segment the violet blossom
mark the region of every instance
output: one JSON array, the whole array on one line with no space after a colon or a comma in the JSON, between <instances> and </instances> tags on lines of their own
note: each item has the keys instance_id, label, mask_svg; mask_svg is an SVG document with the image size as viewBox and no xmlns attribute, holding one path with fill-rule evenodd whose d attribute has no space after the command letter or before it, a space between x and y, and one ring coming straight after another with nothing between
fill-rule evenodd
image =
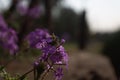
<instances>
[{"instance_id":1,"label":"violet blossom","mask_svg":"<svg viewBox=\"0 0 120 80\"><path fill-rule=\"evenodd\" d=\"M28 8L27 6L20 4L17 5L17 10L19 14L23 16L27 14Z\"/></svg>"},{"instance_id":2,"label":"violet blossom","mask_svg":"<svg viewBox=\"0 0 120 80\"><path fill-rule=\"evenodd\" d=\"M39 59L34 63L37 63L36 67L40 62L47 64L46 65L47 68L48 66L50 67L46 69L49 70L47 69L53 69L55 70L56 80L61 80L63 75L62 70L59 66L57 69L54 69L55 64L56 65L60 65L63 64L67 66L68 62L68 57L67 53L62 45L62 44L66 42L65 41L64 39L60 40L57 40L56 36L50 35L47 30L41 29L36 29L36 30L32 32L27 36L26 40L28 41L29 45L31 48L35 48L41 50L42 54L43 55L39 57Z\"/></svg>"},{"instance_id":3,"label":"violet blossom","mask_svg":"<svg viewBox=\"0 0 120 80\"><path fill-rule=\"evenodd\" d=\"M31 32L31 34L30 32L28 36L27 34L26 40L27 40L29 45L30 45L31 48L38 48L38 45L44 43L44 41L42 41L50 37L50 35L46 29L36 29L36 30Z\"/></svg>"},{"instance_id":4,"label":"violet blossom","mask_svg":"<svg viewBox=\"0 0 120 80\"><path fill-rule=\"evenodd\" d=\"M5 49L7 49L10 53L11 54L15 54L17 52L18 48L17 44L18 38L17 40L17 35L16 31L11 28L8 28L8 27L4 20L2 16L0 14L0 46L4 48Z\"/></svg>"},{"instance_id":5,"label":"violet blossom","mask_svg":"<svg viewBox=\"0 0 120 80\"><path fill-rule=\"evenodd\" d=\"M20 4L17 5L17 10L20 15L25 16L25 15L31 17L31 18L35 18L35 19L39 17L40 16L40 12L41 12L40 6L37 5L36 7L36 5L30 8L27 7L27 6Z\"/></svg>"},{"instance_id":6,"label":"violet blossom","mask_svg":"<svg viewBox=\"0 0 120 80\"><path fill-rule=\"evenodd\" d=\"M1 32L0 41L2 43L1 46L5 49L10 50L8 51L12 54L16 53L18 49L17 42L18 41L16 32L14 30L10 28L9 28L4 32L0 31Z\"/></svg>"},{"instance_id":7,"label":"violet blossom","mask_svg":"<svg viewBox=\"0 0 120 80\"><path fill-rule=\"evenodd\" d=\"M29 14L27 15L33 18L38 18L40 16L40 12L41 12L40 6L35 6L29 9L27 14Z\"/></svg>"},{"instance_id":8,"label":"violet blossom","mask_svg":"<svg viewBox=\"0 0 120 80\"><path fill-rule=\"evenodd\" d=\"M55 80L62 80L63 74L63 69L60 67L56 69L58 70L55 71Z\"/></svg>"},{"instance_id":9,"label":"violet blossom","mask_svg":"<svg viewBox=\"0 0 120 80\"><path fill-rule=\"evenodd\" d=\"M0 15L0 25L2 28L6 28L7 26L7 24L6 24L2 15Z\"/></svg>"}]
</instances>

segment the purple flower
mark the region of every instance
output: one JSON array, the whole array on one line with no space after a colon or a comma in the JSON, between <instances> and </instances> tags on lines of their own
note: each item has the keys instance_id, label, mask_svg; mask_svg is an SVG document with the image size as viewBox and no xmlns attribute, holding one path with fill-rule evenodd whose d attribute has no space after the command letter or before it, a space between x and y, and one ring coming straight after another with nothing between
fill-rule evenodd
<instances>
[{"instance_id":1,"label":"purple flower","mask_svg":"<svg viewBox=\"0 0 120 80\"><path fill-rule=\"evenodd\" d=\"M38 18L40 16L40 12L41 12L40 6L35 6L29 9L27 14L29 14L27 15L33 18Z\"/></svg>"},{"instance_id":2,"label":"purple flower","mask_svg":"<svg viewBox=\"0 0 120 80\"><path fill-rule=\"evenodd\" d=\"M0 17L0 29L3 29L7 28L7 24L5 22L3 17L2 16L1 14Z\"/></svg>"},{"instance_id":3,"label":"purple flower","mask_svg":"<svg viewBox=\"0 0 120 80\"><path fill-rule=\"evenodd\" d=\"M1 46L5 49L10 50L8 51L12 54L16 53L18 49L17 42L18 41L17 37L17 33L15 32L16 31L10 28L9 29L6 23L5 23L4 19L0 14L0 46Z\"/></svg>"},{"instance_id":4,"label":"purple flower","mask_svg":"<svg viewBox=\"0 0 120 80\"><path fill-rule=\"evenodd\" d=\"M17 38L17 34L13 29L9 28L7 30L3 32L1 30L0 33L2 33L0 37L1 46L5 49L8 49L11 54L13 54L17 52L18 48L17 43L18 39Z\"/></svg>"},{"instance_id":5,"label":"purple flower","mask_svg":"<svg viewBox=\"0 0 120 80\"><path fill-rule=\"evenodd\" d=\"M38 60L37 62L36 60L34 63L34 66L38 66L39 64Z\"/></svg>"},{"instance_id":6,"label":"purple flower","mask_svg":"<svg viewBox=\"0 0 120 80\"><path fill-rule=\"evenodd\" d=\"M40 6L36 5L30 8L29 8L26 6L20 3L17 5L17 10L20 15L24 16L24 15L34 18L38 18L40 15L41 10Z\"/></svg>"},{"instance_id":7,"label":"purple flower","mask_svg":"<svg viewBox=\"0 0 120 80\"><path fill-rule=\"evenodd\" d=\"M58 63L62 61L64 61L66 64L68 60L67 53L65 51L63 46L59 46L56 50L56 52L51 56L50 57L50 61L51 59L52 63Z\"/></svg>"},{"instance_id":8,"label":"purple flower","mask_svg":"<svg viewBox=\"0 0 120 80\"><path fill-rule=\"evenodd\" d=\"M60 67L56 69L58 70L55 71L55 80L62 80L63 74L63 69Z\"/></svg>"},{"instance_id":9,"label":"purple flower","mask_svg":"<svg viewBox=\"0 0 120 80\"><path fill-rule=\"evenodd\" d=\"M47 43L45 42L47 41L42 41L44 42L39 42L36 44L36 48L39 49L41 49L45 47Z\"/></svg>"},{"instance_id":10,"label":"purple flower","mask_svg":"<svg viewBox=\"0 0 120 80\"><path fill-rule=\"evenodd\" d=\"M28 9L25 5L19 4L17 6L17 10L19 14L23 16L27 14Z\"/></svg>"},{"instance_id":11,"label":"purple flower","mask_svg":"<svg viewBox=\"0 0 120 80\"><path fill-rule=\"evenodd\" d=\"M55 51L56 50L54 46L52 47L49 46L42 49L43 54L40 58L42 61L47 62L49 58L49 56L51 56Z\"/></svg>"},{"instance_id":12,"label":"purple flower","mask_svg":"<svg viewBox=\"0 0 120 80\"><path fill-rule=\"evenodd\" d=\"M67 65L68 61L68 56L63 46L60 46L57 51L63 55L63 60Z\"/></svg>"},{"instance_id":13,"label":"purple flower","mask_svg":"<svg viewBox=\"0 0 120 80\"><path fill-rule=\"evenodd\" d=\"M11 54L13 54L17 52L18 50L18 44L17 46L18 39L16 31L10 28L8 30L8 35L5 37L9 39L7 40L8 46L8 48ZM10 46L10 47L9 48L9 46Z\"/></svg>"},{"instance_id":14,"label":"purple flower","mask_svg":"<svg viewBox=\"0 0 120 80\"><path fill-rule=\"evenodd\" d=\"M65 39L62 39L61 42L61 44L64 44L65 43Z\"/></svg>"},{"instance_id":15,"label":"purple flower","mask_svg":"<svg viewBox=\"0 0 120 80\"><path fill-rule=\"evenodd\" d=\"M36 30L30 33L26 38L26 39L28 42L31 48L42 48L40 47L44 46L45 42L45 38L46 39L50 37L50 35L46 29L36 29Z\"/></svg>"},{"instance_id":16,"label":"purple flower","mask_svg":"<svg viewBox=\"0 0 120 80\"><path fill-rule=\"evenodd\" d=\"M47 45L45 47L41 49L43 53L45 53L51 55L54 53L55 53L56 49L56 47L55 46Z\"/></svg>"},{"instance_id":17,"label":"purple flower","mask_svg":"<svg viewBox=\"0 0 120 80\"><path fill-rule=\"evenodd\" d=\"M67 66L68 62L68 56L63 46L61 45L66 42L65 41L64 39L60 40L58 40L58 38L54 35L50 35L47 30L43 29L36 29L36 30L32 32L27 36L26 40L28 41L29 45L31 48L35 48L41 50L42 54L37 61L35 61L34 65L36 65L36 66L40 64L40 62L44 63L46 64L46 68L48 68L45 70L49 70L50 69L55 71L56 80L61 80L63 75L63 71L62 68L58 67L57 66L57 71L54 67L54 65L58 65L60 66L62 64L66 64Z\"/></svg>"},{"instance_id":18,"label":"purple flower","mask_svg":"<svg viewBox=\"0 0 120 80\"><path fill-rule=\"evenodd\" d=\"M36 30L32 32L28 35L26 39L28 42L31 48L35 48L40 49L43 54L42 53L41 60L44 61L48 61L48 60L54 64L61 62L65 63L66 65L68 61L68 56L65 50L64 51L64 47L62 45L65 41L66 40L62 39L58 48L56 45L57 44L53 44L51 43L55 42L53 38L52 39L52 35L51 37L47 30L43 29L36 29Z\"/></svg>"}]
</instances>

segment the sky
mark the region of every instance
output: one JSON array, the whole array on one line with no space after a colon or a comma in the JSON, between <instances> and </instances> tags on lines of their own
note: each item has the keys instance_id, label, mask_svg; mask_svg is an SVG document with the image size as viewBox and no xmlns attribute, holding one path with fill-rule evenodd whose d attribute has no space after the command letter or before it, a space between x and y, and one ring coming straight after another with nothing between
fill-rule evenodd
<instances>
[{"instance_id":1,"label":"sky","mask_svg":"<svg viewBox=\"0 0 120 80\"><path fill-rule=\"evenodd\" d=\"M90 30L94 32L112 32L116 31L120 29L120 0L65 0L65 2L63 2L63 4L65 7L69 7L75 10L76 13L78 13L85 9L87 12L87 18L88 22L90 25Z\"/></svg>"},{"instance_id":2,"label":"sky","mask_svg":"<svg viewBox=\"0 0 120 80\"><path fill-rule=\"evenodd\" d=\"M3 9L8 9L10 5L11 1L12 0L0 0L0 11L5 10Z\"/></svg>"},{"instance_id":3,"label":"sky","mask_svg":"<svg viewBox=\"0 0 120 80\"><path fill-rule=\"evenodd\" d=\"M68 7L73 9L76 13L80 13L81 11L85 9L87 12L87 20L90 26L90 30L94 32L113 32L120 29L120 8L119 10L120 6L120 0L63 0L62 4L64 7ZM5 8L7 9L10 4L8 4L12 1L10 0L0 0L1 1L0 3L0 10L2 10L1 8Z\"/></svg>"}]
</instances>

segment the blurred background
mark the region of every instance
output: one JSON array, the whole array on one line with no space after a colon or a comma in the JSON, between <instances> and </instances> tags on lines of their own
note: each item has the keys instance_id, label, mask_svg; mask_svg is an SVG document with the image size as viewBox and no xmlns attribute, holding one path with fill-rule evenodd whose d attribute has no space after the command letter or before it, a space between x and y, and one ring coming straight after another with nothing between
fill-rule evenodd
<instances>
[{"instance_id":1,"label":"blurred background","mask_svg":"<svg viewBox=\"0 0 120 80\"><path fill-rule=\"evenodd\" d=\"M119 57L120 51L120 0L0 0L0 13L3 15L6 22L9 26L10 27L14 28L18 33L19 40L21 41L22 38L31 31L37 28L47 28L51 33L55 33L58 36L65 39L67 41L66 42L65 46L68 52L69 56L69 70L64 72L66 72L66 73L64 77L64 80L68 80L66 79L73 80L118 80L118 79L120 75L120 55ZM28 57L27 61L24 57L20 57L20 60L13 62L8 67L9 72L14 74L17 72L23 73L28 67L34 59L35 54L32 53L31 56L27 54L24 55ZM29 9L31 9L31 11L27 14ZM25 65L22 67L20 66ZM2 53L1 56L2 58Z\"/></svg>"}]
</instances>

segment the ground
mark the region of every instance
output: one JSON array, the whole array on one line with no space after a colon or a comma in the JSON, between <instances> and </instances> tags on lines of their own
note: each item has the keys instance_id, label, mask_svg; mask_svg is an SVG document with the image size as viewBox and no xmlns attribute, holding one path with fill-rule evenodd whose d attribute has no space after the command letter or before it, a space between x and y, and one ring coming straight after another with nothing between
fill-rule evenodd
<instances>
[{"instance_id":1,"label":"ground","mask_svg":"<svg viewBox=\"0 0 120 80\"><path fill-rule=\"evenodd\" d=\"M67 77L67 79L63 79L65 80L69 79L70 80L116 80L115 76L114 71L108 58L107 58L103 56L98 54L94 54L86 52L79 52L81 53L71 55L70 58L70 60L69 65L70 65L67 73L68 73L66 77Z\"/></svg>"},{"instance_id":2,"label":"ground","mask_svg":"<svg viewBox=\"0 0 120 80\"><path fill-rule=\"evenodd\" d=\"M80 51L76 49L70 48L72 49L68 49L69 57L69 65L68 69L64 71L65 73L63 74L65 74L63 78L63 80L116 80L115 74L111 64L108 58L102 55L98 54L94 54L88 50L84 51ZM33 65L33 63L34 57L30 57L24 56L26 57L23 57L14 61L7 66L7 68L8 72L14 74L12 75L19 73L21 74L26 72L27 71L32 67L29 66ZM51 77L52 74L48 74L45 80L53 80L54 77ZM29 80L33 80L32 78L32 74L30 74L29 77L30 77ZM70 44L69 47L71 46Z\"/></svg>"}]
</instances>

